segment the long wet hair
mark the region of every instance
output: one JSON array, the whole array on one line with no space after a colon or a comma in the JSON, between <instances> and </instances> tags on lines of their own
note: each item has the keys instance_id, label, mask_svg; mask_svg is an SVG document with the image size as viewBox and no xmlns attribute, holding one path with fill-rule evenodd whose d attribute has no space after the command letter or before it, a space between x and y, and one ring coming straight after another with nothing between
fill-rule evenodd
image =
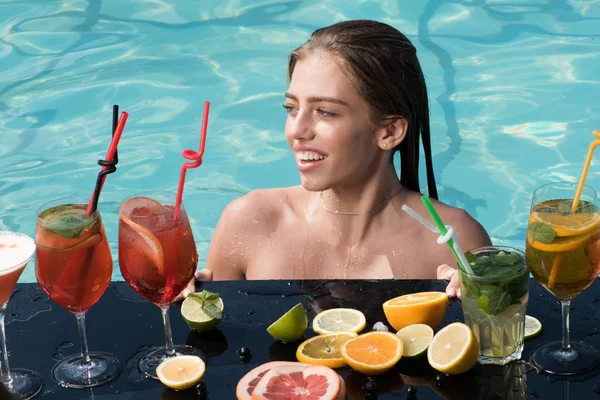
<instances>
[{"instance_id":1,"label":"long wet hair","mask_svg":"<svg viewBox=\"0 0 600 400\"><path fill-rule=\"evenodd\" d=\"M370 20L354 20L337 23L314 31L309 40L289 55L288 76L290 80L297 62L312 51L324 50L334 55L353 77L360 95L371 105L371 121L378 126L383 127L392 123L400 117L406 119L408 127L405 139L392 151L392 160L395 153L400 152L401 183L410 190L420 192L419 177L419 137L423 139L429 197L438 198L432 162L428 96L424 76L416 54L416 50L408 38L390 25Z\"/></svg>"}]
</instances>

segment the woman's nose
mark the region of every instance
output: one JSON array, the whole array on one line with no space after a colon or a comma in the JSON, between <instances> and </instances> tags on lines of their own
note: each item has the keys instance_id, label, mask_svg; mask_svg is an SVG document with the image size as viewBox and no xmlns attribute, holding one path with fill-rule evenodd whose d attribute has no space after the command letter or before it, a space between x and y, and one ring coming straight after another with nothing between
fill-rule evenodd
<instances>
[{"instance_id":1,"label":"woman's nose","mask_svg":"<svg viewBox=\"0 0 600 400\"><path fill-rule=\"evenodd\" d=\"M303 111L299 111L295 116L289 115L286 125L286 132L289 137L294 140L304 140L311 139L314 135L314 128L312 119L309 113Z\"/></svg>"}]
</instances>

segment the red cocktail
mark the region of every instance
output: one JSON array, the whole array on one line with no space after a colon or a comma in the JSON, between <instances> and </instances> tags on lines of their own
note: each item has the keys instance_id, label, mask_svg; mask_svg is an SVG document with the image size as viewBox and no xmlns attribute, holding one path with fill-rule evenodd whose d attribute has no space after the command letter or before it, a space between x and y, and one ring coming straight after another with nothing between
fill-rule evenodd
<instances>
[{"instance_id":1,"label":"red cocktail","mask_svg":"<svg viewBox=\"0 0 600 400\"><path fill-rule=\"evenodd\" d=\"M52 300L75 315L79 326L82 345L81 354L68 357L56 365L53 370L53 375L62 386L77 388L85 388L98 386L117 377L121 369L119 360L110 354L96 352L92 353L88 352L84 320L86 311L99 300L109 285L113 270L113 263L103 223L97 210L89 215L86 214L87 203L86 199L60 199L44 205L38 212L36 228L36 277L41 288Z\"/></svg>"},{"instance_id":2,"label":"red cocktail","mask_svg":"<svg viewBox=\"0 0 600 400\"><path fill-rule=\"evenodd\" d=\"M140 362L139 369L145 375L156 378L156 366L166 358L178 354L196 354L192 346L173 346L168 312L173 299L183 290L192 278L198 262L198 256L188 217L182 206L176 220L174 216L175 193L158 191L145 193L129 198L122 203L120 211L119 234L119 263L121 272L126 282L143 297L162 309L165 325L166 347L154 348Z\"/></svg>"}]
</instances>

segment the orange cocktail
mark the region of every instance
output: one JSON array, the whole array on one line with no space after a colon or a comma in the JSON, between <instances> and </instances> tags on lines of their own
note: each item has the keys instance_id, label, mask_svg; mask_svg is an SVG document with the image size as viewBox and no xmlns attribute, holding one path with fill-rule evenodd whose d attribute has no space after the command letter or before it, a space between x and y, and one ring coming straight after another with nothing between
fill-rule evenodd
<instances>
[{"instance_id":1,"label":"orange cocktail","mask_svg":"<svg viewBox=\"0 0 600 400\"><path fill-rule=\"evenodd\" d=\"M99 215L86 216L86 209L87 205L81 204L53 207L41 215L36 233L37 251L36 263L37 267L36 274L39 285L50 298L62 307L72 312L85 312L99 300L109 285L113 271L113 264L106 234L101 219Z\"/></svg>"},{"instance_id":2,"label":"orange cocktail","mask_svg":"<svg viewBox=\"0 0 600 400\"><path fill-rule=\"evenodd\" d=\"M538 369L547 373L562 375L572 375L592 370L600 361L600 354L592 346L579 342L570 340L570 301L591 285L598 276L600 269L600 212L596 193L591 187L583 186L579 199L575 200L576 184L568 182L558 182L541 186L534 192L530 211L526 242L526 262L531 273L539 283L560 300L562 313L563 333L562 340L548 343L541 346L532 353L532 362Z\"/></svg>"},{"instance_id":3,"label":"orange cocktail","mask_svg":"<svg viewBox=\"0 0 600 400\"><path fill-rule=\"evenodd\" d=\"M198 256L188 217L182 205L175 220L175 193L158 191L145 193L129 198L122 203L120 211L119 234L119 263L121 272L126 282L143 297L161 308L165 325L166 347L155 348L140 361L139 369L145 375L156 378L156 366L166 358L179 354L195 354L195 350L189 346L173 346L168 314L170 306L175 297L181 293L193 276L198 262Z\"/></svg>"},{"instance_id":4,"label":"orange cocktail","mask_svg":"<svg viewBox=\"0 0 600 400\"><path fill-rule=\"evenodd\" d=\"M87 214L87 199L60 199L44 205L38 212L36 228L36 276L41 289L55 302L75 315L79 326L82 346L81 353L65 358L54 367L53 375L60 385L75 388L86 388L98 386L117 377L121 369L119 360L110 354L96 352L92 353L88 352L85 334L85 314L101 297L109 285L113 270L113 262L103 224L98 210Z\"/></svg>"},{"instance_id":5,"label":"orange cocktail","mask_svg":"<svg viewBox=\"0 0 600 400\"><path fill-rule=\"evenodd\" d=\"M4 325L4 316L8 302L19 278L35 251L35 242L29 236L15 232L5 231L0 231L0 379L8 388L11 392L16 394L19 399L30 399L40 392L43 385L40 375L30 370L14 369L9 368Z\"/></svg>"}]
</instances>

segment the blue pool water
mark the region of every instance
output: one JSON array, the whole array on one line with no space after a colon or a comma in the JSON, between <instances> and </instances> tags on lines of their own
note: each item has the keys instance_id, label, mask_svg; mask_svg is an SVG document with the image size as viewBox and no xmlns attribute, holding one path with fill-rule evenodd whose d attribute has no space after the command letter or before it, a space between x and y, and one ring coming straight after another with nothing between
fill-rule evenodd
<instances>
[{"instance_id":1,"label":"blue pool water","mask_svg":"<svg viewBox=\"0 0 600 400\"><path fill-rule=\"evenodd\" d=\"M286 62L289 52L306 40L314 29L345 19L368 18L390 23L405 33L415 44L427 79L431 102L434 162L441 200L466 209L484 225L496 243L523 247L530 196L537 185L556 180L577 181L593 129L600 129L600 32L600 0L495 1L333 0L287 1L258 0L118 1L0 0L0 230L15 230L34 235L36 209L50 199L73 195L89 196L109 140L112 105L116 103L131 114L120 147L119 171L108 178L100 203L115 259L119 202L134 193L150 189L175 189L184 148L197 148L203 101L212 103L205 164L189 173L184 197L203 264L210 237L222 209L231 200L257 188L299 184L298 173L283 135L285 115L281 105L286 87ZM596 161L587 180L593 187L600 188ZM31 262L20 281L34 281L34 266ZM115 279L122 279L116 268Z\"/></svg>"}]
</instances>

